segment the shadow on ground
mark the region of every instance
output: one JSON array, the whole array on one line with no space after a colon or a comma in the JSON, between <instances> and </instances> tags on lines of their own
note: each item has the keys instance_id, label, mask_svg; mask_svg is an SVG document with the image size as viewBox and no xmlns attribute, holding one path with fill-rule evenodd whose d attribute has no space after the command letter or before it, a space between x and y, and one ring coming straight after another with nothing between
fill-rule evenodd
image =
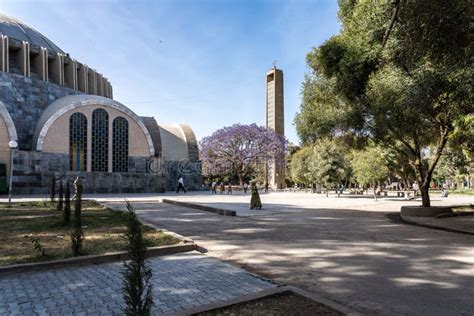
<instances>
[{"instance_id":1,"label":"shadow on ground","mask_svg":"<svg viewBox=\"0 0 474 316\"><path fill-rule=\"evenodd\" d=\"M137 212L144 221L194 239L202 247L206 248L210 255L242 265L282 283L294 285L317 293L364 313L383 315L473 315L474 308L474 237L396 223L386 218L385 213L350 209L299 209L289 205L278 205L282 208L293 207L292 211L275 214L249 217L230 217L159 203L136 203Z\"/></svg>"}]
</instances>

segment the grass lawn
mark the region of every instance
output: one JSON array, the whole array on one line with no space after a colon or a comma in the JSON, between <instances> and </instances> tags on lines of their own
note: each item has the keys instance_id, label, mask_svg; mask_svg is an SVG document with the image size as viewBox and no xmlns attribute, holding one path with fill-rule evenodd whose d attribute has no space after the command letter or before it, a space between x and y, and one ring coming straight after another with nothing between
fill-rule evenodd
<instances>
[{"instance_id":1,"label":"grass lawn","mask_svg":"<svg viewBox=\"0 0 474 316\"><path fill-rule=\"evenodd\" d=\"M18 263L44 261L62 258L71 257L70 239L69 234L73 231L74 217L74 207L71 200L71 223L67 225L63 224L62 213L56 210L56 203L44 202L12 203L11 208L5 203L0 203L0 266ZM82 222L85 239L83 243L83 255L96 254L124 250L125 243L122 236L126 231L127 213L110 210L93 201L83 201L82 210ZM145 237L149 247L174 244L179 243L176 238L144 225ZM32 237L37 238L45 251L45 256L41 256L40 252L36 250L31 240Z\"/></svg>"}]
</instances>

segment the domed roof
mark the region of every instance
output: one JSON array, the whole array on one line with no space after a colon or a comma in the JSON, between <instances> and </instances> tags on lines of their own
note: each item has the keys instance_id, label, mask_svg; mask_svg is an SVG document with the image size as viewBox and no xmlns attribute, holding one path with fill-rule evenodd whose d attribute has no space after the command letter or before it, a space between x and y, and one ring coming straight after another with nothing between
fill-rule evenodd
<instances>
[{"instance_id":1,"label":"domed roof","mask_svg":"<svg viewBox=\"0 0 474 316\"><path fill-rule=\"evenodd\" d=\"M31 27L16 19L0 12L0 34L6 35L10 38L16 39L22 41L28 41L32 45L48 48L48 51L52 51L58 53L65 54L62 50L46 37Z\"/></svg>"}]
</instances>

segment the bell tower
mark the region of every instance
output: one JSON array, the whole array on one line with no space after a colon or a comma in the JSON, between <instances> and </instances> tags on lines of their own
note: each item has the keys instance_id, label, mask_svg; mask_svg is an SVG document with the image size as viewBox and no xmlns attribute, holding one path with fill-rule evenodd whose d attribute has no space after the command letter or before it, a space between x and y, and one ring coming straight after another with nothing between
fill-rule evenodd
<instances>
[{"instance_id":1,"label":"bell tower","mask_svg":"<svg viewBox=\"0 0 474 316\"><path fill-rule=\"evenodd\" d=\"M274 130L280 135L284 136L284 95L283 72L274 65L273 68L268 71L266 75L266 127ZM269 186L275 189L283 189L285 186L285 169L284 165L278 166L274 163L267 167L267 177Z\"/></svg>"}]
</instances>

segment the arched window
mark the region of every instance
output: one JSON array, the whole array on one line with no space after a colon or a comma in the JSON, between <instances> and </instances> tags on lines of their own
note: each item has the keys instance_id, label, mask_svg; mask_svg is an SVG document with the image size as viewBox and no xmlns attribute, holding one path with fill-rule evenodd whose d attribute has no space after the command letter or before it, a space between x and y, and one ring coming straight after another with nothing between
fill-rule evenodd
<instances>
[{"instance_id":1,"label":"arched window","mask_svg":"<svg viewBox=\"0 0 474 316\"><path fill-rule=\"evenodd\" d=\"M92 114L92 172L108 172L108 147L109 133L108 114L105 110L101 109L95 109Z\"/></svg>"},{"instance_id":2,"label":"arched window","mask_svg":"<svg viewBox=\"0 0 474 316\"><path fill-rule=\"evenodd\" d=\"M128 122L125 118L121 117L116 117L113 122L113 153L112 157L113 161L113 172L128 172Z\"/></svg>"},{"instance_id":3,"label":"arched window","mask_svg":"<svg viewBox=\"0 0 474 316\"><path fill-rule=\"evenodd\" d=\"M75 113L70 116L69 129L69 144L70 166L70 171L86 171L87 167L87 119L85 115L81 113Z\"/></svg>"}]
</instances>

